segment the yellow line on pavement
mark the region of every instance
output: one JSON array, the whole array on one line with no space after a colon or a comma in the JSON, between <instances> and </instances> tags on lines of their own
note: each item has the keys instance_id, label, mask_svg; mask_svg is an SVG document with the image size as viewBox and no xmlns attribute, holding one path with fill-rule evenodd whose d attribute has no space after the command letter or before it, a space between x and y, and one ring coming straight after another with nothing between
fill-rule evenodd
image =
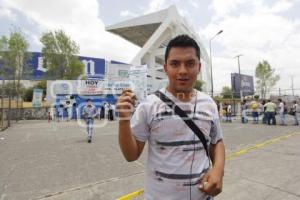
<instances>
[{"instance_id":1,"label":"yellow line on pavement","mask_svg":"<svg viewBox=\"0 0 300 200\"><path fill-rule=\"evenodd\" d=\"M287 139L290 137L300 134L300 132L296 132L286 135L277 137L266 141L255 145L241 150L237 152L235 152L226 156L226 160L229 160L235 157L237 157L244 154L249 152L249 151L264 147L271 144Z\"/></svg>"},{"instance_id":2,"label":"yellow line on pavement","mask_svg":"<svg viewBox=\"0 0 300 200\"><path fill-rule=\"evenodd\" d=\"M144 190L143 189L139 189L141 190L136 191L121 197L116 200L129 200L143 194Z\"/></svg>"},{"instance_id":3,"label":"yellow line on pavement","mask_svg":"<svg viewBox=\"0 0 300 200\"><path fill-rule=\"evenodd\" d=\"M255 145L244 149L242 149L229 155L224 158L227 160L229 160L235 157L237 157L247 153L252 150L258 149L274 143L287 139L290 137L297 135L300 135L300 132L296 132L286 135L277 137L266 141ZM145 190L141 189L137 191L136 191L121 197L115 200L130 200L134 198L143 194Z\"/></svg>"}]
</instances>

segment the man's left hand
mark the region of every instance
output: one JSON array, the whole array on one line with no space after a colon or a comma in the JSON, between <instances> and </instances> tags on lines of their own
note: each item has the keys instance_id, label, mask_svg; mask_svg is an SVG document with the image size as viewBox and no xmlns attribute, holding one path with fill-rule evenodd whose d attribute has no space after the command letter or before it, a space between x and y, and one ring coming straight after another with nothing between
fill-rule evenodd
<instances>
[{"instance_id":1,"label":"man's left hand","mask_svg":"<svg viewBox=\"0 0 300 200\"><path fill-rule=\"evenodd\" d=\"M223 178L223 173L219 170L215 168L212 168L205 174L199 186L198 186L199 188L202 192L211 196L215 196L222 192Z\"/></svg>"}]
</instances>

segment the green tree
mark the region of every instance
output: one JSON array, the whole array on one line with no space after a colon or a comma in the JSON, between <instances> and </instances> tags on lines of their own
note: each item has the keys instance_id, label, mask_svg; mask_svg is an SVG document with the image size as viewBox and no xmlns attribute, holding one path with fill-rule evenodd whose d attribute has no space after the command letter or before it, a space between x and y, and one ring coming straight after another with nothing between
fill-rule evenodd
<instances>
[{"instance_id":1,"label":"green tree","mask_svg":"<svg viewBox=\"0 0 300 200\"><path fill-rule=\"evenodd\" d=\"M274 87L279 80L280 78L280 76L275 74L275 69L272 69L269 63L265 60L264 59L261 63L260 61L256 67L255 73L256 81L256 87L259 92L260 96L264 99L266 98L266 94Z\"/></svg>"},{"instance_id":2,"label":"green tree","mask_svg":"<svg viewBox=\"0 0 300 200\"><path fill-rule=\"evenodd\" d=\"M23 95L26 89L25 88L23 85L23 84L20 83L18 90L19 91L17 91L14 83L12 82L6 82L4 86L3 85L4 93L11 96Z\"/></svg>"},{"instance_id":3,"label":"green tree","mask_svg":"<svg viewBox=\"0 0 300 200\"><path fill-rule=\"evenodd\" d=\"M36 89L42 89L43 91L43 100L46 95L47 83L47 81L46 80L42 80L37 83L32 87L26 89L23 94L23 100L27 102L28 102L32 101L33 95L33 90Z\"/></svg>"},{"instance_id":4,"label":"green tree","mask_svg":"<svg viewBox=\"0 0 300 200\"><path fill-rule=\"evenodd\" d=\"M27 102L31 102L33 97L33 89L35 88L32 87L28 87L30 88L26 88L26 90L24 92L23 97L22 95L23 101Z\"/></svg>"},{"instance_id":5,"label":"green tree","mask_svg":"<svg viewBox=\"0 0 300 200\"><path fill-rule=\"evenodd\" d=\"M203 85L206 83L202 80L196 80L195 85L194 83L194 88L199 91L203 91Z\"/></svg>"},{"instance_id":6,"label":"green tree","mask_svg":"<svg viewBox=\"0 0 300 200\"><path fill-rule=\"evenodd\" d=\"M21 31L14 31L16 32L12 32L8 41L8 53L9 65L12 76L13 82L16 89L17 93L18 94L20 86L20 81L24 76L24 75L27 71L27 61L29 58L28 49L29 45L25 37Z\"/></svg>"},{"instance_id":7,"label":"green tree","mask_svg":"<svg viewBox=\"0 0 300 200\"><path fill-rule=\"evenodd\" d=\"M48 69L46 74L51 78L68 79L75 79L79 77L79 76L83 74L84 65L79 61L79 58L75 55L79 53L79 47L70 37L66 35L64 31L59 30L52 32L47 32L43 34L40 40L43 45L42 51L43 57L43 66Z\"/></svg>"},{"instance_id":8,"label":"green tree","mask_svg":"<svg viewBox=\"0 0 300 200\"><path fill-rule=\"evenodd\" d=\"M227 98L232 98L232 91L230 87L226 86L225 85L222 89L221 95L224 99Z\"/></svg>"},{"instance_id":9,"label":"green tree","mask_svg":"<svg viewBox=\"0 0 300 200\"><path fill-rule=\"evenodd\" d=\"M4 93L5 79L7 76L8 57L7 52L8 54L8 41L7 37L3 36L0 39L0 76L2 80L1 95L2 95L6 94ZM2 106L3 108L3 105Z\"/></svg>"}]
</instances>

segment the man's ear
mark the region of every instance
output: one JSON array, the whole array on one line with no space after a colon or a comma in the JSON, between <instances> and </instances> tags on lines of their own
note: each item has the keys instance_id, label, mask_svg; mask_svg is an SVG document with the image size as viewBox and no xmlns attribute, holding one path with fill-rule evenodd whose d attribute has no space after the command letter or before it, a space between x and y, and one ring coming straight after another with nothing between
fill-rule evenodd
<instances>
[{"instance_id":1,"label":"man's ear","mask_svg":"<svg viewBox=\"0 0 300 200\"><path fill-rule=\"evenodd\" d=\"M167 75L167 64L165 62L164 66L164 70Z\"/></svg>"},{"instance_id":2,"label":"man's ear","mask_svg":"<svg viewBox=\"0 0 300 200\"><path fill-rule=\"evenodd\" d=\"M198 74L199 74L201 70L201 63L199 61L199 65Z\"/></svg>"}]
</instances>

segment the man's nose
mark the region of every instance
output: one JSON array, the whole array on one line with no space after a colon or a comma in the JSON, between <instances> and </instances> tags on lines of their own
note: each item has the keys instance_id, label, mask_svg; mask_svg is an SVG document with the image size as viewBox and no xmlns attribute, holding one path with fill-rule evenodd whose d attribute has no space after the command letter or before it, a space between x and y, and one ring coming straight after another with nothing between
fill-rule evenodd
<instances>
[{"instance_id":1,"label":"man's nose","mask_svg":"<svg viewBox=\"0 0 300 200\"><path fill-rule=\"evenodd\" d=\"M179 72L180 74L184 74L187 73L187 69L185 65L182 63L181 65L180 63Z\"/></svg>"}]
</instances>

